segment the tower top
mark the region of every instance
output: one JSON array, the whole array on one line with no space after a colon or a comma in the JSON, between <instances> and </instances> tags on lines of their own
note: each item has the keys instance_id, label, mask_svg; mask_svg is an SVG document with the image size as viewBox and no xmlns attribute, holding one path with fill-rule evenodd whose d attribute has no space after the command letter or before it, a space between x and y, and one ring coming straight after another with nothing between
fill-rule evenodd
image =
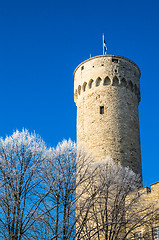
<instances>
[{"instance_id":1,"label":"tower top","mask_svg":"<svg viewBox=\"0 0 159 240\"><path fill-rule=\"evenodd\" d=\"M76 71L86 63L95 59L101 58L100 59L104 58L102 59L104 60L106 58L112 58L112 62L114 58L115 59L117 60L115 61L119 60L120 61L122 59L126 61L131 63L132 64L137 68L139 73L139 78L141 75L141 73L139 68L136 63L129 59L125 57L117 55L107 54L108 55L104 54L106 55L99 55L92 57L88 59L87 59L79 64L74 71L73 75L75 78L75 75Z\"/></svg>"}]
</instances>

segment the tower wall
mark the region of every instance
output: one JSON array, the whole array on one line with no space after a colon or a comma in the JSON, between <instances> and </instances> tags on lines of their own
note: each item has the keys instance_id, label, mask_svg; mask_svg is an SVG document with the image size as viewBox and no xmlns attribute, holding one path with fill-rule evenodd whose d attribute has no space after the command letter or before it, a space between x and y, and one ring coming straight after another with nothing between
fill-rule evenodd
<instances>
[{"instance_id":1,"label":"tower wall","mask_svg":"<svg viewBox=\"0 0 159 240\"><path fill-rule=\"evenodd\" d=\"M141 160L140 137L138 111L138 106L140 99L140 71L137 65L133 62L121 56L109 55L101 55L89 59L83 62L75 69L74 76L74 97L77 107L77 144L83 143L88 150L92 152L95 156L96 161L99 161L107 156L112 157L116 162L120 161L123 166L129 166L134 172L138 173L142 176Z\"/></svg>"}]
</instances>

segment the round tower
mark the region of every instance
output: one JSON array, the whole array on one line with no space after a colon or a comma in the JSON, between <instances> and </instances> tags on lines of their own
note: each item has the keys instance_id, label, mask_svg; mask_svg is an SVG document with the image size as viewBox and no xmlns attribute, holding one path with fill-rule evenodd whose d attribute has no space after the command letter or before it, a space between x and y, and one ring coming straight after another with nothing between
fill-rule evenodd
<instances>
[{"instance_id":1,"label":"round tower","mask_svg":"<svg viewBox=\"0 0 159 240\"><path fill-rule=\"evenodd\" d=\"M74 72L74 97L77 107L77 144L83 143L88 150L92 152L95 156L96 161L99 161L109 155L116 162L120 161L123 166L129 166L135 173L139 173L142 180L141 154L140 145L139 117L138 116L138 105L140 101L140 71L137 65L130 60L124 57L113 55L102 55L90 58L78 65Z\"/></svg>"}]
</instances>

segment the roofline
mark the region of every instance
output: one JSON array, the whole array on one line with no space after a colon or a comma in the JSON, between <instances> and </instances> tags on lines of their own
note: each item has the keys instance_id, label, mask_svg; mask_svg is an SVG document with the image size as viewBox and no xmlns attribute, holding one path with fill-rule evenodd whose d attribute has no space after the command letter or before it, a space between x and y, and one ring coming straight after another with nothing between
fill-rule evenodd
<instances>
[{"instance_id":1,"label":"roofline","mask_svg":"<svg viewBox=\"0 0 159 240\"><path fill-rule=\"evenodd\" d=\"M98 55L90 58L82 62L78 65L74 71L73 76L74 77L77 70L81 65L93 59L98 58L105 57L103 58L108 57L114 57L123 59L128 61L134 65L136 66L139 71L140 76L141 76L141 72L137 64L131 60L122 56L117 55L113 55L109 54L107 55Z\"/></svg>"},{"instance_id":2,"label":"roofline","mask_svg":"<svg viewBox=\"0 0 159 240\"><path fill-rule=\"evenodd\" d=\"M152 184L149 185L151 186L157 184L159 184L159 181L156 182Z\"/></svg>"}]
</instances>

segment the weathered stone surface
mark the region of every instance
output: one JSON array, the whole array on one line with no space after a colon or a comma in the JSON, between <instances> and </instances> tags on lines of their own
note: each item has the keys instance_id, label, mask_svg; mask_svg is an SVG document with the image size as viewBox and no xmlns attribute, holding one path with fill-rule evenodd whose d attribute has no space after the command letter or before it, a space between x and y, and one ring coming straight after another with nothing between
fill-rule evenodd
<instances>
[{"instance_id":1,"label":"weathered stone surface","mask_svg":"<svg viewBox=\"0 0 159 240\"><path fill-rule=\"evenodd\" d=\"M140 140L139 122L138 115L138 104L140 100L140 71L137 65L128 59L119 56L109 55L102 55L100 56L94 57L87 60L80 64L76 69L74 73L74 86L75 100L77 107L77 144L84 143L87 149L93 153L98 161L108 155L112 157L116 161L120 161L123 166L129 166L134 172L139 173L142 177ZM100 114L100 108L104 106L104 114Z\"/></svg>"},{"instance_id":2,"label":"weathered stone surface","mask_svg":"<svg viewBox=\"0 0 159 240\"><path fill-rule=\"evenodd\" d=\"M140 225L139 223L139 227L135 229L130 234L128 239L139 239L133 237L136 233L140 233L143 240L153 240L158 239L158 235L157 237L154 232L156 228L159 229L159 182L155 182L157 183L152 184L150 188L146 187L140 189L135 192L134 192L127 197L128 201L129 199L130 201L134 194L139 194L139 198L137 202L136 208L132 209L131 208L130 215L132 210L136 212L138 215L140 220L141 219L143 218L140 218L146 216L144 219L145 223ZM136 221L137 223L137 218Z\"/></svg>"}]
</instances>

